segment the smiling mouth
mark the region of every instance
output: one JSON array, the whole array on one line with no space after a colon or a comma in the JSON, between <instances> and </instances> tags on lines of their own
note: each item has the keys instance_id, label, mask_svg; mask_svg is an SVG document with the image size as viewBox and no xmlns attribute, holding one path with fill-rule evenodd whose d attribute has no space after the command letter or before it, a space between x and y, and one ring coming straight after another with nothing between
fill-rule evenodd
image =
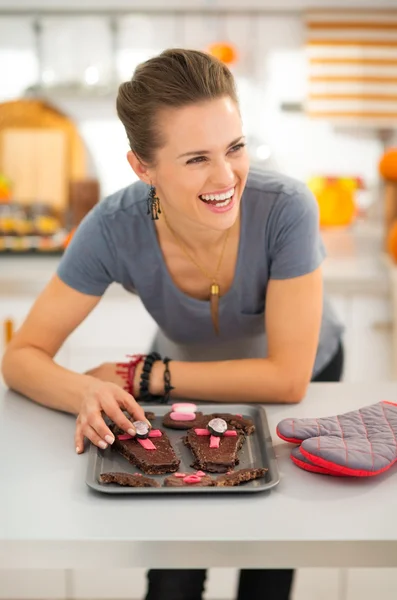
<instances>
[{"instance_id":1,"label":"smiling mouth","mask_svg":"<svg viewBox=\"0 0 397 600\"><path fill-rule=\"evenodd\" d=\"M220 194L204 194L198 196L205 203L220 207L227 206L231 202L235 192L235 186L233 188L224 193Z\"/></svg>"}]
</instances>

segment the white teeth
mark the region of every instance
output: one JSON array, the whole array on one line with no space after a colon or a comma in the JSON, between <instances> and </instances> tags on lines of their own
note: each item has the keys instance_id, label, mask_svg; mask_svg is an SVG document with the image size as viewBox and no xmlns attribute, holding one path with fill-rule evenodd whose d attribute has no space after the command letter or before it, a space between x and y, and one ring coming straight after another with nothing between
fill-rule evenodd
<instances>
[{"instance_id":1,"label":"white teeth","mask_svg":"<svg viewBox=\"0 0 397 600\"><path fill-rule=\"evenodd\" d=\"M212 201L221 202L232 197L234 194L234 188L223 194L207 194L199 196L204 200L207 201Z\"/></svg>"}]
</instances>

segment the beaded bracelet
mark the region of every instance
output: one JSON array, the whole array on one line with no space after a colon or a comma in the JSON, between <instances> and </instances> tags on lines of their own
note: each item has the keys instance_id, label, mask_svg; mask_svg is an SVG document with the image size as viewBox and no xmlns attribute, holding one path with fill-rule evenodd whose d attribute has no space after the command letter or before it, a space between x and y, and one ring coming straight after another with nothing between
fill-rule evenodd
<instances>
[{"instance_id":1,"label":"beaded bracelet","mask_svg":"<svg viewBox=\"0 0 397 600\"><path fill-rule=\"evenodd\" d=\"M151 371L154 363L162 360L161 356L156 352L152 352L146 356L141 374L139 388L139 397L141 401L148 402L156 402L160 403L164 402L164 395L154 395L149 392L149 384Z\"/></svg>"},{"instance_id":2,"label":"beaded bracelet","mask_svg":"<svg viewBox=\"0 0 397 600\"><path fill-rule=\"evenodd\" d=\"M168 403L170 396L170 392L174 389L175 389L171 384L171 374L169 368L169 362L172 360L166 356L163 360L164 366L165 364L164 377L164 397L163 401L164 403Z\"/></svg>"}]
</instances>

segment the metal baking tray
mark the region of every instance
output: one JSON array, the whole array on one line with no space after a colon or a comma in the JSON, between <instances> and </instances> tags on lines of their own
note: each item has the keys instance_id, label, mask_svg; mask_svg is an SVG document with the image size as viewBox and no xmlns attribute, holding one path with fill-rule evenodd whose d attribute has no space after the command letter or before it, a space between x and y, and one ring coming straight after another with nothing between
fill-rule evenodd
<instances>
[{"instance_id":1,"label":"metal baking tray","mask_svg":"<svg viewBox=\"0 0 397 600\"><path fill-rule=\"evenodd\" d=\"M237 414L253 419L256 428L254 433L246 437L246 441L238 454L240 463L234 469L264 467L268 469L266 477L231 487L203 487L189 486L177 488L170 487L148 488L137 488L120 486L116 484L103 484L99 482L99 474L107 472L113 472L140 473L141 471L131 464L116 451L109 447L104 451L91 444L89 452L86 482L89 487L99 492L107 494L176 494L209 493L213 494L259 492L270 490L279 483L279 472L270 434L265 410L262 406L241 404L204 404L196 403L198 411L207 414L219 412ZM162 427L162 417L171 410L171 405L142 405L145 411L152 411L157 417L151 421L154 428L160 428L165 430L181 463L178 472L194 473L195 469L191 467L193 457L189 449L183 444L183 438L188 431L171 429ZM167 475L151 476L161 484ZM215 478L220 474L209 474Z\"/></svg>"}]
</instances>

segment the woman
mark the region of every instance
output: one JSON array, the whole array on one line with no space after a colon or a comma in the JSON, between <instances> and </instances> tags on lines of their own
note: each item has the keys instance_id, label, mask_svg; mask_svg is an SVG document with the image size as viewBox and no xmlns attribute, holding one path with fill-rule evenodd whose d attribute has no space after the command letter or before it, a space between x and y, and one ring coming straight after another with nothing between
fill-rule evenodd
<instances>
[{"instance_id":1,"label":"woman","mask_svg":"<svg viewBox=\"0 0 397 600\"><path fill-rule=\"evenodd\" d=\"M146 400L168 396L224 402L300 402L310 380L340 380L342 365L341 328L322 294L321 264L324 254L319 236L317 204L303 184L281 175L250 170L233 78L226 66L200 51L168 50L138 66L131 81L121 84L117 100L118 114L125 127L131 148L127 160L140 180L99 203L83 221L59 265L58 271L36 302L26 320L9 345L2 364L6 384L44 405L77 414L75 443L77 452L83 452L85 438L104 449L115 440L101 416L106 413L124 430L133 435L132 420L145 418L135 398ZM85 374L73 373L55 364L53 358L70 333L84 320L113 281L139 296L160 327L152 348L158 353L141 360L130 369L129 391L123 391L124 381L115 364L105 364ZM147 599L201 598L205 571L151 571ZM273 600L288 599L293 571L243 571L239 588L239 598L261 598L264 589ZM123 407L131 413L131 421L123 415ZM144 365L149 377L141 376Z\"/></svg>"}]
</instances>

